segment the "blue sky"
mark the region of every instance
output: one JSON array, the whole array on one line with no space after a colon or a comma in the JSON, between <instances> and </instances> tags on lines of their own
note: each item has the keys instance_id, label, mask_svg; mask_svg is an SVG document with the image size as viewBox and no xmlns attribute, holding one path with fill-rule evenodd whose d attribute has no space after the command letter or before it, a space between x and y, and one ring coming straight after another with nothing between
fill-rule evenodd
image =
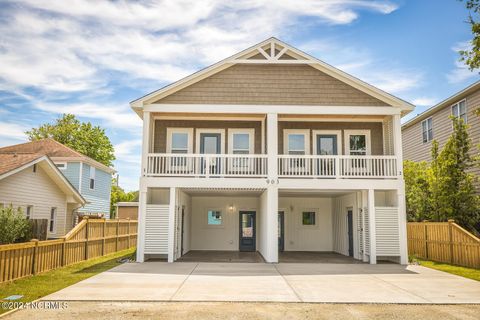
<instances>
[{"instance_id":1,"label":"blue sky","mask_svg":"<svg viewBox=\"0 0 480 320\"><path fill-rule=\"evenodd\" d=\"M67 1L3 0L0 4L0 146L26 141L24 131L45 122L51 122L63 113L70 113L105 128L116 149L115 169L120 173L120 185L129 191L138 188L141 135L141 121L129 107L130 101L265 39L274 36L395 95L413 103L417 106L411 117L479 79L478 73L469 72L458 60L458 50L467 46L471 36L469 26L465 23L468 13L463 3L455 0L368 1L360 0L266 0L126 1L71 0Z\"/></svg>"}]
</instances>

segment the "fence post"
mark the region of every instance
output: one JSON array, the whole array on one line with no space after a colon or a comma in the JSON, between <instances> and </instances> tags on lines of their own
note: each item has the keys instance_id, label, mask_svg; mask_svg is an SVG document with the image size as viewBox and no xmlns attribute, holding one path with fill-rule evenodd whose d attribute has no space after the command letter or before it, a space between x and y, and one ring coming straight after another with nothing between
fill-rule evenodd
<instances>
[{"instance_id":1,"label":"fence post","mask_svg":"<svg viewBox=\"0 0 480 320\"><path fill-rule=\"evenodd\" d=\"M423 222L424 228L424 248L425 256L424 258L428 260L428 229L427 224L428 220L424 220Z\"/></svg>"},{"instance_id":2,"label":"fence post","mask_svg":"<svg viewBox=\"0 0 480 320\"><path fill-rule=\"evenodd\" d=\"M106 219L104 218L103 224L102 241L102 256L106 255L105 254L105 239L106 223Z\"/></svg>"},{"instance_id":3,"label":"fence post","mask_svg":"<svg viewBox=\"0 0 480 320\"><path fill-rule=\"evenodd\" d=\"M86 222L85 226L86 230L85 236L86 234L85 245L85 260L88 260L88 247L89 240L88 242L89 236L89 221L88 217L84 217L85 220L86 218Z\"/></svg>"},{"instance_id":4,"label":"fence post","mask_svg":"<svg viewBox=\"0 0 480 320\"><path fill-rule=\"evenodd\" d=\"M454 251L453 242L453 225L454 221L453 219L449 219L448 222L449 241L450 255L450 262L452 265L454 261L454 257L453 255Z\"/></svg>"},{"instance_id":5,"label":"fence post","mask_svg":"<svg viewBox=\"0 0 480 320\"><path fill-rule=\"evenodd\" d=\"M119 220L117 217L116 232L116 251L115 249L116 253L118 251L118 247L119 233Z\"/></svg>"},{"instance_id":6,"label":"fence post","mask_svg":"<svg viewBox=\"0 0 480 320\"><path fill-rule=\"evenodd\" d=\"M32 274L35 275L36 273L36 268L38 257L38 246L39 240L37 239L32 239L31 241L35 243L35 247L34 245L33 250L32 269Z\"/></svg>"},{"instance_id":7,"label":"fence post","mask_svg":"<svg viewBox=\"0 0 480 320\"><path fill-rule=\"evenodd\" d=\"M128 238L127 236L127 243L128 247L126 248L130 248L130 218L127 218L128 222L127 229Z\"/></svg>"},{"instance_id":8,"label":"fence post","mask_svg":"<svg viewBox=\"0 0 480 320\"><path fill-rule=\"evenodd\" d=\"M66 239L64 236L62 246L62 266L65 266L66 264Z\"/></svg>"}]
</instances>

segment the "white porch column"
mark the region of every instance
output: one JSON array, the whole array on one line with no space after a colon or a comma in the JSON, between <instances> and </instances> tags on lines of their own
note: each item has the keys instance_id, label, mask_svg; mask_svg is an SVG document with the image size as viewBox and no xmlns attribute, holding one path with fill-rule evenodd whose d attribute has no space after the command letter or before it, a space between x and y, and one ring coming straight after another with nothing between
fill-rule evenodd
<instances>
[{"instance_id":1,"label":"white porch column","mask_svg":"<svg viewBox=\"0 0 480 320\"><path fill-rule=\"evenodd\" d=\"M363 262L368 262L368 258L366 246L366 220L365 216L366 212L365 213L367 206L368 208L368 195L367 190L362 190L361 193L361 201L362 219L363 249L363 253L362 258Z\"/></svg>"},{"instance_id":2,"label":"white porch column","mask_svg":"<svg viewBox=\"0 0 480 320\"><path fill-rule=\"evenodd\" d=\"M174 262L175 258L174 256L175 254L175 217L176 211L175 213L176 207L176 188L171 186L170 191L169 203L168 234L168 262L170 263Z\"/></svg>"},{"instance_id":3,"label":"white porch column","mask_svg":"<svg viewBox=\"0 0 480 320\"><path fill-rule=\"evenodd\" d=\"M368 209L369 221L370 243L370 254L369 256L370 260L370 264L376 264L376 230L375 211L375 207L374 190L369 188L368 193Z\"/></svg>"},{"instance_id":4,"label":"white porch column","mask_svg":"<svg viewBox=\"0 0 480 320\"><path fill-rule=\"evenodd\" d=\"M143 127L142 148L141 169L141 176L145 176L146 172L147 172L146 167L147 169L147 156L150 151L151 141L152 141L151 136L151 116L150 112L145 112L144 110L143 117Z\"/></svg>"},{"instance_id":5,"label":"white porch column","mask_svg":"<svg viewBox=\"0 0 480 320\"><path fill-rule=\"evenodd\" d=\"M402 183L402 187L397 190L397 198L398 216L400 251L400 264L404 265L408 264L408 254L407 231L407 225L406 208L405 191L405 187Z\"/></svg>"},{"instance_id":6,"label":"white porch column","mask_svg":"<svg viewBox=\"0 0 480 320\"><path fill-rule=\"evenodd\" d=\"M144 262L145 260L144 252L145 244L145 238L146 214L147 196L146 187L144 191L140 187L139 198L138 218L137 233L138 234L137 238L136 261L139 262ZM142 186L142 182L140 182L140 186Z\"/></svg>"},{"instance_id":7,"label":"white porch column","mask_svg":"<svg viewBox=\"0 0 480 320\"><path fill-rule=\"evenodd\" d=\"M278 152L278 115L275 113L267 113L267 143L268 165L268 179L272 180L273 178L275 184L278 176L278 169L277 171L278 163L278 156L277 158ZM269 186L272 182L270 180Z\"/></svg>"},{"instance_id":8,"label":"white porch column","mask_svg":"<svg viewBox=\"0 0 480 320\"><path fill-rule=\"evenodd\" d=\"M401 122L401 116L398 114L392 116L393 120L393 132L394 154L395 154L397 161L397 175L401 176L403 179L403 149L402 145Z\"/></svg>"},{"instance_id":9,"label":"white porch column","mask_svg":"<svg viewBox=\"0 0 480 320\"><path fill-rule=\"evenodd\" d=\"M265 228L260 228L266 232L266 248L264 255L265 260L270 263L278 263L278 189L277 185L278 177L278 115L275 113L267 113L267 144L268 166L268 174L266 196L266 212L261 212L267 216L263 220L267 224Z\"/></svg>"}]
</instances>

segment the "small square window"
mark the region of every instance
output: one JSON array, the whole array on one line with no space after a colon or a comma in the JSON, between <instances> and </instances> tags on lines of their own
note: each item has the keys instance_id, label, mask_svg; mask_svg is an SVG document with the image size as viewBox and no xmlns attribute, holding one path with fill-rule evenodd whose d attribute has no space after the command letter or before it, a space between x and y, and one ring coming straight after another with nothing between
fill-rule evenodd
<instances>
[{"instance_id":1,"label":"small square window","mask_svg":"<svg viewBox=\"0 0 480 320\"><path fill-rule=\"evenodd\" d=\"M315 212L309 211L307 212L302 212L302 225L315 225Z\"/></svg>"},{"instance_id":2,"label":"small square window","mask_svg":"<svg viewBox=\"0 0 480 320\"><path fill-rule=\"evenodd\" d=\"M215 210L208 210L208 225L221 225L222 223L222 215L221 211Z\"/></svg>"}]
</instances>

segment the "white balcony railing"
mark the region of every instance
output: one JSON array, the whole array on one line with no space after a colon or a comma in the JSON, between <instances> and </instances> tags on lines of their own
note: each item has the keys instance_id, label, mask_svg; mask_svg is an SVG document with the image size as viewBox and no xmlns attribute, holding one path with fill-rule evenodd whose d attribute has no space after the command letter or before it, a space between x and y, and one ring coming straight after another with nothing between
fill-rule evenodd
<instances>
[{"instance_id":1,"label":"white balcony railing","mask_svg":"<svg viewBox=\"0 0 480 320\"><path fill-rule=\"evenodd\" d=\"M267 177L267 155L259 154L159 154L153 153L148 155L147 161L146 176L206 177L255 177L260 178ZM278 155L278 177L283 178L331 178L335 179L362 178L370 179L381 178L386 178L390 179L398 177L396 156L351 156L343 155L333 156L311 155Z\"/></svg>"},{"instance_id":2,"label":"white balcony railing","mask_svg":"<svg viewBox=\"0 0 480 320\"><path fill-rule=\"evenodd\" d=\"M278 155L278 177L333 178L397 178L396 156L344 156L340 155L336 156L308 155Z\"/></svg>"},{"instance_id":3,"label":"white balcony railing","mask_svg":"<svg viewBox=\"0 0 480 320\"><path fill-rule=\"evenodd\" d=\"M146 176L182 176L205 177L267 177L267 155L259 154L148 154Z\"/></svg>"}]
</instances>

